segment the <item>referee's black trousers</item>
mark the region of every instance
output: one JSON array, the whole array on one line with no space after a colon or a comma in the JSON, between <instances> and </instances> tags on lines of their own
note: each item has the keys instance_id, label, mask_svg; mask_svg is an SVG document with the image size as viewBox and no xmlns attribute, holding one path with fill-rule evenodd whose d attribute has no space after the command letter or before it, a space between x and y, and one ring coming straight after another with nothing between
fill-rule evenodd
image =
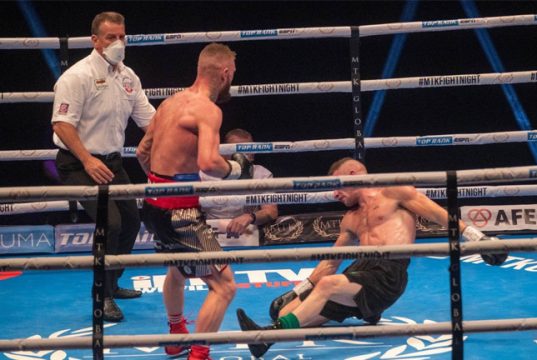
<instances>
[{"instance_id":1,"label":"referee's black trousers","mask_svg":"<svg viewBox=\"0 0 537 360\"><path fill-rule=\"evenodd\" d=\"M139 211L137 207L136 200L109 200L108 217L108 234L105 253L110 255L129 254L133 247L140 228L140 218ZM60 150L56 158L56 164L61 181L66 185L97 185L91 177L86 173L82 164L70 151ZM114 173L114 178L109 185L124 184L132 183L122 165L122 160L120 152L107 155L94 155L106 164L109 169ZM106 272L105 283L105 297L112 297L118 286L118 278L123 274L123 269L118 270L110 270ZM89 216L95 221L97 213L97 201L80 201L81 204Z\"/></svg>"}]
</instances>

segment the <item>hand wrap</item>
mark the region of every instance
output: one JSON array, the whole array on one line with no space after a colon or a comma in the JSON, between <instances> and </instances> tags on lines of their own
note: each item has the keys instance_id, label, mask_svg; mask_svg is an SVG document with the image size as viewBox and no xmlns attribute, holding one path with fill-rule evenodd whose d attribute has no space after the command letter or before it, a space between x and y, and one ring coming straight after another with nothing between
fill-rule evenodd
<instances>
[{"instance_id":1,"label":"hand wrap","mask_svg":"<svg viewBox=\"0 0 537 360\"><path fill-rule=\"evenodd\" d=\"M252 179L253 177L253 165L244 154L240 153L234 153L231 157L231 159L239 164L241 169L241 173L239 177L239 179Z\"/></svg>"},{"instance_id":2,"label":"hand wrap","mask_svg":"<svg viewBox=\"0 0 537 360\"><path fill-rule=\"evenodd\" d=\"M226 176L222 178L226 180L233 179L237 179L241 176L242 170L240 165L237 161L229 160L227 161L230 167L229 171Z\"/></svg>"}]
</instances>

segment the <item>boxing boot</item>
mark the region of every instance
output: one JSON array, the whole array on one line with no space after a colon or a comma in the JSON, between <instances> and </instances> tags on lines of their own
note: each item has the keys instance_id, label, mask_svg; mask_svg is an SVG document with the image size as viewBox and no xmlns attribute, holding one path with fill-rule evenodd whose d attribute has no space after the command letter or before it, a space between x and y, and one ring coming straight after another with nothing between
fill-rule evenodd
<instances>
[{"instance_id":1,"label":"boxing boot","mask_svg":"<svg viewBox=\"0 0 537 360\"><path fill-rule=\"evenodd\" d=\"M377 314L372 316L363 318L363 320L371 325L375 325L379 322L381 318L381 314Z\"/></svg>"},{"instance_id":2,"label":"boxing boot","mask_svg":"<svg viewBox=\"0 0 537 360\"><path fill-rule=\"evenodd\" d=\"M245 314L244 310L239 308L236 313L237 313L237 317L241 330L245 331L254 330L273 330L277 328L274 326L262 327L258 325L250 318ZM262 344L248 344L249 349L252 355L256 357L260 357L264 355L274 343L264 343Z\"/></svg>"},{"instance_id":3,"label":"boxing boot","mask_svg":"<svg viewBox=\"0 0 537 360\"><path fill-rule=\"evenodd\" d=\"M187 322L183 317L179 323L173 324L169 323L169 334L188 334L189 332L186 326ZM165 346L165 350L166 354L171 356L178 355L187 351L188 351L189 347L184 345L168 345L170 346Z\"/></svg>"},{"instance_id":4,"label":"boxing boot","mask_svg":"<svg viewBox=\"0 0 537 360\"><path fill-rule=\"evenodd\" d=\"M189 355L187 359L188 360L212 360L209 356L209 352L210 350L208 346L192 345L191 348Z\"/></svg>"}]
</instances>

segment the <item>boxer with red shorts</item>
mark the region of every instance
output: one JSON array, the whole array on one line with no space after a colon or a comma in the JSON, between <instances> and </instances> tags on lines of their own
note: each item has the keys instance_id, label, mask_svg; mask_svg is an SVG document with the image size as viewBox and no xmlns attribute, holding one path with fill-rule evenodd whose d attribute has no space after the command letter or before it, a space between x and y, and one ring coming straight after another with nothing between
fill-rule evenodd
<instances>
[{"instance_id":1,"label":"boxer with red shorts","mask_svg":"<svg viewBox=\"0 0 537 360\"><path fill-rule=\"evenodd\" d=\"M206 223L205 214L200 210L198 196L146 198L143 209L145 225L149 231L155 234L155 252L185 252L218 251L222 250L211 227ZM148 177L150 183L159 183L183 181L199 181L199 174L178 174L171 178L149 172ZM188 266L177 267L185 277L203 277L211 274L211 265L200 265ZM215 263L214 267L219 271L226 267Z\"/></svg>"},{"instance_id":2,"label":"boxer with red shorts","mask_svg":"<svg viewBox=\"0 0 537 360\"><path fill-rule=\"evenodd\" d=\"M227 179L238 179L243 173L243 167L249 164L243 156L236 156L228 161L219 154L220 132L223 119L222 110L216 105L230 98L229 92L235 71L235 53L225 45L212 43L204 47L199 56L196 80L191 86L165 99L158 108L136 152L140 164L151 182L198 181L197 174L201 171L210 176ZM201 333L218 331L224 315L236 292L236 287L230 266L229 265L181 266L180 270L174 266L169 266L163 288L163 295L171 333L188 333L183 315L185 277L196 276L207 284L208 291L195 322L195 332ZM146 225L157 236L157 252L183 252L222 251L210 228L205 222L204 214L200 211L197 197L185 197L146 199L144 207ZM209 347L192 344L188 360L209 360ZM168 355L177 355L189 348L171 343L164 347Z\"/></svg>"}]
</instances>

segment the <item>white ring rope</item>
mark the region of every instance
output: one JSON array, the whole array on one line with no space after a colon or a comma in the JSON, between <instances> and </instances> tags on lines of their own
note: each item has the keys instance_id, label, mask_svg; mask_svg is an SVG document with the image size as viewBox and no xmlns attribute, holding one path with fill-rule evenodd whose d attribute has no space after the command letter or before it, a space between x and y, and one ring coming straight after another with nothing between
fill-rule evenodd
<instances>
[{"instance_id":1,"label":"white ring rope","mask_svg":"<svg viewBox=\"0 0 537 360\"><path fill-rule=\"evenodd\" d=\"M203 43L217 41L223 42L261 40L277 40L342 37L347 38L351 36L351 26L343 26L339 27L319 27L228 31L195 32L189 33L171 33L127 35L127 46L140 46L163 45L194 43ZM406 33L441 31L528 25L535 25L537 21L537 15L528 14L524 15L516 15L493 17L454 19L450 20L421 21L397 23L391 23L359 26L360 37ZM0 38L0 49L60 49L60 39L52 37L47 38ZM73 49L84 48L92 48L90 37L68 37L68 47Z\"/></svg>"},{"instance_id":2,"label":"white ring rope","mask_svg":"<svg viewBox=\"0 0 537 360\"><path fill-rule=\"evenodd\" d=\"M261 179L170 183L150 184L109 185L109 199L129 199L147 197L161 197L203 195L242 194L255 192L259 193L301 191L322 191L339 189L345 187L376 187L392 185L435 186L445 185L447 177L446 172L414 172L406 173L372 174L334 177L336 176ZM23 202L51 200L87 200L97 198L98 186L41 186L39 187L10 187L0 188L0 201L7 202ZM527 166L523 167L493 168L485 169L463 170L456 171L459 185L470 185L480 183L490 183L506 181L515 181L534 180L537 176L537 166Z\"/></svg>"},{"instance_id":3,"label":"white ring rope","mask_svg":"<svg viewBox=\"0 0 537 360\"><path fill-rule=\"evenodd\" d=\"M373 138L365 138L364 142L366 149L381 148L416 147L443 146L476 145L497 144L523 142L537 142L537 131L512 131L507 132L475 133L417 136ZM356 147L354 138L344 138L340 139L325 139L290 142L286 141L241 143L237 144L221 144L219 150L222 155L229 155L235 153L293 153L319 151L352 150ZM58 149L38 149L34 150L14 150L0 151L0 161L39 160L53 160L56 156ZM122 151L122 157L135 157L136 147L124 147Z\"/></svg>"},{"instance_id":4,"label":"white ring rope","mask_svg":"<svg viewBox=\"0 0 537 360\"><path fill-rule=\"evenodd\" d=\"M422 88L455 87L460 86L495 85L537 82L537 70L526 71L495 73L466 74L410 77L370 80L363 80L361 82L361 92L383 90ZM279 95L329 93L352 93L351 81L335 81L331 82L283 83L232 86L230 92L233 97L271 95ZM1 92L0 97L0 103L18 103L53 102L54 92ZM155 89L144 89L149 99L163 99L185 88L153 88Z\"/></svg>"},{"instance_id":5,"label":"white ring rope","mask_svg":"<svg viewBox=\"0 0 537 360\"><path fill-rule=\"evenodd\" d=\"M209 208L229 205L238 206L256 206L268 204L311 204L337 202L332 191L322 191L324 192L274 193L239 195L207 196L201 196L199 200L202 207ZM478 186L474 187L458 187L458 198L485 198L506 197L537 196L537 185L529 184L527 185ZM446 188L418 188L417 190L432 199L447 199ZM45 207L39 203L33 203L35 207ZM64 202L66 208L67 210L67 202ZM29 205L27 204L17 204L20 205Z\"/></svg>"},{"instance_id":6,"label":"white ring rope","mask_svg":"<svg viewBox=\"0 0 537 360\"><path fill-rule=\"evenodd\" d=\"M246 331L231 331L211 333L174 334L156 335L152 334L144 335L115 335L103 337L103 347L108 348L135 347L152 347L173 344L191 345L196 344L210 345L236 343L268 343L292 341L309 341L331 339L361 339L371 337L404 336L410 336L437 334L451 334L452 322L441 322L424 324L361 326L337 327L326 327L280 330ZM92 348L92 337L77 337L65 338L39 339L30 338L24 339L0 340L0 351L17 351ZM537 318L514 318L512 319L502 319L463 321L464 333L494 332L505 331L525 331L537 329Z\"/></svg>"},{"instance_id":7,"label":"white ring rope","mask_svg":"<svg viewBox=\"0 0 537 360\"><path fill-rule=\"evenodd\" d=\"M199 199L200 205L204 208L209 208L227 206L257 206L269 204L277 204L281 205L292 204L313 204L337 202L332 191L322 191L324 192L294 193L271 193L244 195L202 196ZM537 196L537 185L504 185L498 186L458 187L458 198L487 198L504 197ZM48 202L16 203L0 203L0 216L7 215L61 211L65 211L69 209L69 203L66 201L52 201ZM418 188L417 190L432 199L447 199L446 188ZM143 199L137 199L140 208ZM81 210L82 208L79 204L77 209Z\"/></svg>"},{"instance_id":8,"label":"white ring rope","mask_svg":"<svg viewBox=\"0 0 537 360\"><path fill-rule=\"evenodd\" d=\"M139 254L119 255L105 255L105 270L120 269L130 267L176 266L245 263L272 262L281 262L360 259L395 259L408 258L414 256L449 256L449 243L372 246L351 246L333 247L280 249L268 250L248 250L217 252L180 253ZM86 256L48 257L18 258L0 258L0 271L35 270L92 269L95 261L92 255ZM522 239L466 242L460 244L461 255L467 255L481 253L503 253L519 251L537 252L537 238Z\"/></svg>"}]
</instances>

